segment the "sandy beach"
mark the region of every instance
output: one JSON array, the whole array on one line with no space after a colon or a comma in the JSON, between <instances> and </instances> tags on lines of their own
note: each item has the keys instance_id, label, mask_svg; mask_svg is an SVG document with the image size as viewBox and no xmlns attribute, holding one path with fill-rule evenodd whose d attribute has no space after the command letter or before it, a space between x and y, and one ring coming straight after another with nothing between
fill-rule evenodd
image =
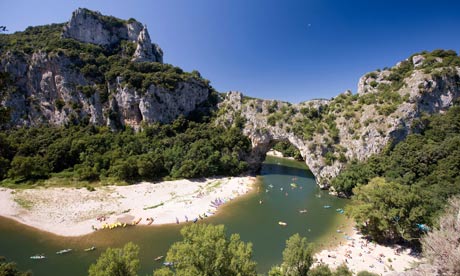
<instances>
[{"instance_id":1,"label":"sandy beach","mask_svg":"<svg viewBox=\"0 0 460 276\"><path fill-rule=\"evenodd\" d=\"M334 248L323 250L315 255L316 261L315 265L322 263L328 264L330 268L335 268L344 262L354 273L365 270L382 275L398 272L402 272L413 267L414 264L420 261L420 259L410 254L410 250L397 246L385 246L370 242L361 235L356 229L342 233L344 238L340 245Z\"/></svg>"},{"instance_id":2,"label":"sandy beach","mask_svg":"<svg viewBox=\"0 0 460 276\"><path fill-rule=\"evenodd\" d=\"M42 188L14 190L6 188L0 188L0 215L33 227L62 236L78 236L91 233L97 229L112 227L122 227L138 221L138 225L155 225L191 221L213 215L220 205L241 195L248 193L252 188L257 178L249 176L235 177L215 178L196 180L181 180L152 183L143 182L138 184L126 186L108 186L98 187L94 192L84 188Z\"/></svg>"}]
</instances>

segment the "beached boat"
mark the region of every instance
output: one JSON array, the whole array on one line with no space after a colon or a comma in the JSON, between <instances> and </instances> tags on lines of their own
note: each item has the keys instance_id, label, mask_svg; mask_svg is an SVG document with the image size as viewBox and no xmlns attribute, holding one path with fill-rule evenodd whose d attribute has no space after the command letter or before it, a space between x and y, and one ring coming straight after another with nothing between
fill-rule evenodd
<instances>
[{"instance_id":1,"label":"beached boat","mask_svg":"<svg viewBox=\"0 0 460 276\"><path fill-rule=\"evenodd\" d=\"M282 221L279 221L278 224L282 226L287 226L287 223Z\"/></svg>"},{"instance_id":2,"label":"beached boat","mask_svg":"<svg viewBox=\"0 0 460 276\"><path fill-rule=\"evenodd\" d=\"M46 257L42 254L36 254L38 255L31 256L30 259L40 260L41 259L45 259Z\"/></svg>"},{"instance_id":3,"label":"beached boat","mask_svg":"<svg viewBox=\"0 0 460 276\"><path fill-rule=\"evenodd\" d=\"M84 249L85 252L93 251L97 248L94 246L92 246L92 247Z\"/></svg>"},{"instance_id":4,"label":"beached boat","mask_svg":"<svg viewBox=\"0 0 460 276\"><path fill-rule=\"evenodd\" d=\"M133 221L132 224L133 225L138 225L142 219L142 217L138 218L138 219Z\"/></svg>"},{"instance_id":5,"label":"beached boat","mask_svg":"<svg viewBox=\"0 0 460 276\"><path fill-rule=\"evenodd\" d=\"M165 256L161 255L163 256L159 256L154 259L156 261L162 260L161 259Z\"/></svg>"},{"instance_id":6,"label":"beached boat","mask_svg":"<svg viewBox=\"0 0 460 276\"><path fill-rule=\"evenodd\" d=\"M61 255L59 254L64 254L68 253L72 251L72 249L62 249L64 250L57 251L56 254Z\"/></svg>"},{"instance_id":7,"label":"beached boat","mask_svg":"<svg viewBox=\"0 0 460 276\"><path fill-rule=\"evenodd\" d=\"M147 225L151 225L153 223L154 219L152 218L148 218L145 220L149 221L147 223Z\"/></svg>"},{"instance_id":8,"label":"beached boat","mask_svg":"<svg viewBox=\"0 0 460 276\"><path fill-rule=\"evenodd\" d=\"M171 262L164 262L163 265L165 266L172 267L173 265L173 263Z\"/></svg>"}]
</instances>

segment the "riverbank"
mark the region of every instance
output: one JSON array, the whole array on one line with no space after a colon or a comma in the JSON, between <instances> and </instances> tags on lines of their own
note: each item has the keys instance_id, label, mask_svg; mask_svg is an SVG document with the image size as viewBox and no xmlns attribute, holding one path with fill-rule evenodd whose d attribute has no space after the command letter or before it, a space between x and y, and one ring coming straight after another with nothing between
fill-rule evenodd
<instances>
[{"instance_id":1,"label":"riverbank","mask_svg":"<svg viewBox=\"0 0 460 276\"><path fill-rule=\"evenodd\" d=\"M421 259L412 255L410 250L397 245L391 246L385 246L370 242L366 239L354 227L351 231L347 230L339 233L343 239L337 247L325 249L315 255L316 261L315 265L322 263L329 265L329 267L334 268L344 263L355 273L365 270L381 275L385 275L391 272L402 272L412 267L414 263L419 262Z\"/></svg>"},{"instance_id":2,"label":"riverbank","mask_svg":"<svg viewBox=\"0 0 460 276\"><path fill-rule=\"evenodd\" d=\"M5 188L0 188L0 215L44 231L63 236L78 236L91 233L97 229L129 226L133 224L142 225L154 225L185 222L203 218L213 215L219 206L226 202L249 192L252 188L257 178L250 176L240 177L212 178L208 179L167 181L156 183L143 182L138 184L126 186L102 186L93 191L83 188L41 188L16 190Z\"/></svg>"},{"instance_id":3,"label":"riverbank","mask_svg":"<svg viewBox=\"0 0 460 276\"><path fill-rule=\"evenodd\" d=\"M292 157L285 157L282 152L272 149L270 149L266 154L266 155L275 157L280 158L285 158L291 160L296 160Z\"/></svg>"}]
</instances>

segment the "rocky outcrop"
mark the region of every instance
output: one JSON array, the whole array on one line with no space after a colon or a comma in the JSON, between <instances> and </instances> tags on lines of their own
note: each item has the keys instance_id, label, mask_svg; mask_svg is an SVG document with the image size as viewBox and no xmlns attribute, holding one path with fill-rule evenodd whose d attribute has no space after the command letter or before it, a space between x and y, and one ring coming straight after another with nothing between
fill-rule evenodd
<instances>
[{"instance_id":1,"label":"rocky outcrop","mask_svg":"<svg viewBox=\"0 0 460 276\"><path fill-rule=\"evenodd\" d=\"M148 77L168 78L168 85L162 86L160 81L153 81L148 85L136 88L128 81L124 81L120 74L114 82L111 78L106 80L99 70L99 78L84 73L83 66L98 68L91 62L85 64L82 59L73 57L59 48L53 51L36 49L32 54L16 51L4 51L0 46L0 71L7 73L14 83L11 90L0 94L0 104L9 110L10 120L7 127L51 125L59 126L76 123L103 125L107 125L114 129L130 126L137 129L144 123L148 124L156 122L169 123L181 115L187 115L208 100L212 88L198 75L189 76L177 67L173 73L165 71L172 66L152 64L154 69L150 69ZM85 9L78 9L73 14L71 19L64 28L61 39L74 39L84 43L96 44L106 48L116 59L125 58L125 53L113 52L111 47L124 41L133 41L137 46L131 61L148 62L162 62L163 53L157 44L152 44L147 28L135 20L125 21ZM134 71L123 68L124 73L142 76L142 72ZM104 57L106 72L110 70L108 57Z\"/></svg>"},{"instance_id":2,"label":"rocky outcrop","mask_svg":"<svg viewBox=\"0 0 460 276\"><path fill-rule=\"evenodd\" d=\"M144 27L140 33L137 39L137 47L132 60L134 61L141 62L150 61L163 63L163 53L157 44L152 45L149 34L148 33L147 28Z\"/></svg>"},{"instance_id":3,"label":"rocky outcrop","mask_svg":"<svg viewBox=\"0 0 460 276\"><path fill-rule=\"evenodd\" d=\"M111 46L119 44L123 40L131 41L136 43L136 51L132 60L139 61L163 62L163 53L159 46L152 43L146 27L136 20L131 19L126 21L110 16L105 16L97 12L82 8L80 8L73 12L71 19L64 27L62 34L62 38L71 38L84 43L89 43L104 46Z\"/></svg>"},{"instance_id":4,"label":"rocky outcrop","mask_svg":"<svg viewBox=\"0 0 460 276\"><path fill-rule=\"evenodd\" d=\"M348 91L330 100L315 100L293 105L285 102L254 99L248 99L238 92L229 92L219 106L221 110L218 123L229 125L244 120L243 131L251 140L253 150L247 160L253 169L257 169L268 151L276 141L288 141L298 148L307 165L315 176L319 185L324 188L328 188L333 177L337 176L349 160L363 160L374 154L381 152L389 143L398 143L410 133L417 130L413 125L414 120L421 117L424 112L428 114L442 112L451 106L460 96L460 68L451 66L435 68L430 71L418 69L426 58L413 56L411 69L401 83L392 82L390 75L397 71L397 66L387 70L372 72L362 77L358 84L358 93L354 96ZM442 62L441 58L436 62Z\"/></svg>"},{"instance_id":5,"label":"rocky outcrop","mask_svg":"<svg viewBox=\"0 0 460 276\"><path fill-rule=\"evenodd\" d=\"M180 115L186 115L197 108L201 103L207 100L211 90L203 82L192 79L188 81L179 82L172 91L152 84L146 91L141 91L122 83L122 79L118 77L118 82L107 86L110 91L103 91L100 86L90 82L77 70L73 70L69 58L62 56L51 56L43 52L37 52L30 56L24 56L20 57L9 54L8 58L0 60L0 68L7 71L16 81L17 91L2 101L2 105L11 108L10 126L38 126L43 124L56 125L63 125L71 123L85 122L100 125L107 124L112 127L124 125L139 128L142 122L148 123L159 122L167 123L172 121ZM109 93L111 100L107 102L101 102L101 95L105 93ZM91 87L92 95L84 93L82 87Z\"/></svg>"},{"instance_id":6,"label":"rocky outcrop","mask_svg":"<svg viewBox=\"0 0 460 276\"><path fill-rule=\"evenodd\" d=\"M207 100L210 92L208 88L200 82L192 80L188 82L180 82L174 91L170 91L164 88L152 85L145 93L141 94L134 89L122 86L118 87L113 99L116 104L117 115L116 120L123 122L124 124L137 127L143 122L149 124L156 122L170 122L177 118L179 114L187 115L203 102ZM114 118L108 118L108 125L111 125Z\"/></svg>"}]
</instances>

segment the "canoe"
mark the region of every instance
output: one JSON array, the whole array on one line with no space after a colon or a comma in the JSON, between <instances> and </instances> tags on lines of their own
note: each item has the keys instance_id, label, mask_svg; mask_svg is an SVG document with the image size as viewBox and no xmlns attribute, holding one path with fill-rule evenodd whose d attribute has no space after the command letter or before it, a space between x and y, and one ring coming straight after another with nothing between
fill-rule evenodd
<instances>
[{"instance_id":1,"label":"canoe","mask_svg":"<svg viewBox=\"0 0 460 276\"><path fill-rule=\"evenodd\" d=\"M287 223L282 221L279 221L278 224L282 226L287 226Z\"/></svg>"},{"instance_id":2,"label":"canoe","mask_svg":"<svg viewBox=\"0 0 460 276\"><path fill-rule=\"evenodd\" d=\"M84 249L85 252L93 251L97 248L93 246L92 247Z\"/></svg>"},{"instance_id":3,"label":"canoe","mask_svg":"<svg viewBox=\"0 0 460 276\"><path fill-rule=\"evenodd\" d=\"M62 249L64 250L57 251L56 254L60 254L58 255L68 253L72 251L72 249Z\"/></svg>"},{"instance_id":4,"label":"canoe","mask_svg":"<svg viewBox=\"0 0 460 276\"><path fill-rule=\"evenodd\" d=\"M43 254L39 254L37 255L31 256L30 259L34 259L38 260L41 259L45 259L46 258Z\"/></svg>"},{"instance_id":5,"label":"canoe","mask_svg":"<svg viewBox=\"0 0 460 276\"><path fill-rule=\"evenodd\" d=\"M156 261L162 260L161 259L165 256L161 255L163 256L159 256L154 259Z\"/></svg>"}]
</instances>

